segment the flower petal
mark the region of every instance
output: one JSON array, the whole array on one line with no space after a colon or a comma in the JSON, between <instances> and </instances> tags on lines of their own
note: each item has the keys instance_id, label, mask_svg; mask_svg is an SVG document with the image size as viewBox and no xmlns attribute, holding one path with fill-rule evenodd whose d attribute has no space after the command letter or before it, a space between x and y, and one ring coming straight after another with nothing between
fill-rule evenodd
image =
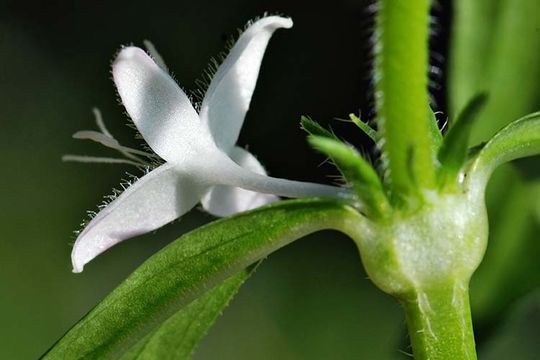
<instances>
[{"instance_id":1,"label":"flower petal","mask_svg":"<svg viewBox=\"0 0 540 360\"><path fill-rule=\"evenodd\" d=\"M277 196L269 194L263 194L246 190L236 187L218 185L213 187L206 193L201 201L204 209L212 215L223 217L246 211L262 206L279 199ZM235 147L229 152L230 158L243 168L262 175L266 175L266 171L256 158L252 154L240 147Z\"/></svg>"},{"instance_id":2,"label":"flower petal","mask_svg":"<svg viewBox=\"0 0 540 360\"><path fill-rule=\"evenodd\" d=\"M194 181L186 172L181 172L168 163L157 168L141 178L97 214L79 235L72 250L73 272L81 272L85 264L109 248L126 239L152 231L176 219L194 207L199 200L206 187L198 181Z\"/></svg>"},{"instance_id":3,"label":"flower petal","mask_svg":"<svg viewBox=\"0 0 540 360\"><path fill-rule=\"evenodd\" d=\"M223 63L218 69L208 89L200 109L200 117L203 122L207 123L209 130L218 146L228 152L236 142L252 97L264 53L269 40L275 30L279 28L292 28L292 19L275 16L270 16L257 21L250 26L240 37Z\"/></svg>"},{"instance_id":4,"label":"flower petal","mask_svg":"<svg viewBox=\"0 0 540 360\"><path fill-rule=\"evenodd\" d=\"M128 47L121 50L113 64L113 78L125 108L145 140L156 153L164 159L172 162L181 163L184 158L193 154L191 145L198 144L206 140L213 141L204 126L202 126L197 113L186 95L169 75L156 64L142 49L135 47Z\"/></svg>"}]
</instances>

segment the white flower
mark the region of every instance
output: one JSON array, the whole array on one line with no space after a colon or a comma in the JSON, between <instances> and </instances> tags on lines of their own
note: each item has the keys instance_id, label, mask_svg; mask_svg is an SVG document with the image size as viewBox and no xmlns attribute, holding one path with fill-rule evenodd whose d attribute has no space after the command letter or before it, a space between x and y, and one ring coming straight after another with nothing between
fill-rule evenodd
<instances>
[{"instance_id":1,"label":"white flower","mask_svg":"<svg viewBox=\"0 0 540 360\"><path fill-rule=\"evenodd\" d=\"M98 213L79 234L72 251L73 272L81 272L86 264L98 255L121 241L156 229L178 218L201 202L205 210L215 215L225 216L255 208L275 200L277 195L288 197L319 196L334 196L344 193L341 189L323 185L278 179L266 176L264 169L252 154L235 145L254 90L265 48L274 30L293 26L290 19L271 15L255 22L243 33L213 77L197 114L186 95L167 72L160 58L155 57L160 66L140 48L128 47L121 50L113 64L113 78L124 106L140 133L154 152L166 161L138 180ZM103 133L78 132L78 138L90 138L120 151L136 162L138 154L117 144L97 118Z\"/></svg>"}]
</instances>

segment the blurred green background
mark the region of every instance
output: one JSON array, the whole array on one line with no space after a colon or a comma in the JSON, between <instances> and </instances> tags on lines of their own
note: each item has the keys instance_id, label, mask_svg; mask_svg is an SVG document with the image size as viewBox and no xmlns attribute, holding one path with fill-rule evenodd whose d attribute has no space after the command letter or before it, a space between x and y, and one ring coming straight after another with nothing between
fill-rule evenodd
<instances>
[{"instance_id":1,"label":"blurred green background","mask_svg":"<svg viewBox=\"0 0 540 360\"><path fill-rule=\"evenodd\" d=\"M194 2L136 1L0 1L0 152L2 159L0 186L0 359L35 359L145 259L184 232L213 218L197 210L152 234L123 243L92 262L81 275L71 274L70 244L87 208L92 210L129 171L137 175L136 170L121 166L62 163L59 158L66 153L94 155L109 154L98 146L70 139L75 130L95 128L90 108L99 107L111 132L127 145L137 146L110 79L109 64L121 44L141 45L145 38L154 42L182 87L195 90L195 82L211 58L224 49L226 39L248 20L267 11L289 15L296 23L291 31L278 30L270 44L240 141L256 154L273 176L330 183L336 172L308 147L298 124L300 114L308 114L326 125L329 121L338 134L369 152L373 146L350 124L330 120L336 117L345 118L349 112L370 111L369 56L369 37L372 26L363 0L335 0L331 2L230 0L226 2L203 0ZM354 244L336 232L323 232L301 240L270 256L242 289L199 348L195 359L397 359L410 352L405 334L405 321L398 304L373 286L363 270ZM523 267L517 279L527 285L511 293L489 313L478 320L478 340L485 359L504 359L509 348L534 349L540 336L538 294L521 301L516 310L509 310L524 291L538 286L538 262L528 262L540 254L537 248L525 247L518 251ZM438 11L440 29L433 47L446 56L451 6L443 1ZM445 111L445 78L438 78L433 92L441 110ZM523 358L537 358L534 351L527 349ZM516 277L507 276L507 282L515 285ZM534 162L522 166L534 168Z\"/></svg>"}]
</instances>

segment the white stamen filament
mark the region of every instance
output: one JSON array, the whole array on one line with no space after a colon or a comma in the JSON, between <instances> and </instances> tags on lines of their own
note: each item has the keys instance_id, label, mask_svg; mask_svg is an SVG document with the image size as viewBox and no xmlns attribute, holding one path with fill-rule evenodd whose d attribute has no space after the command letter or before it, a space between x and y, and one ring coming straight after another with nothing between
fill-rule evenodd
<instances>
[{"instance_id":1,"label":"white stamen filament","mask_svg":"<svg viewBox=\"0 0 540 360\"><path fill-rule=\"evenodd\" d=\"M79 155L62 155L62 161L70 162L93 163L97 163L120 164L126 164L133 165L139 167L143 167L148 165L142 162L137 162L126 159L116 158L98 157Z\"/></svg>"}]
</instances>

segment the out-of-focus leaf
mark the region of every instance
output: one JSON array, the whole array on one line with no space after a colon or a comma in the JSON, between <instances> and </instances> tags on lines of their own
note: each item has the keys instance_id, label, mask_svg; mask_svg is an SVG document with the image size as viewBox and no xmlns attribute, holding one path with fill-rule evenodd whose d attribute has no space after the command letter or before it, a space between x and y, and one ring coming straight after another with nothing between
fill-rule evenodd
<instances>
[{"instance_id":1,"label":"out-of-focus leaf","mask_svg":"<svg viewBox=\"0 0 540 360\"><path fill-rule=\"evenodd\" d=\"M206 334L211 326L253 271L255 267L251 267L226 280L221 284L210 290L179 311L168 319L160 326L141 340L124 355L120 360L147 360L158 359L163 360L188 359Z\"/></svg>"},{"instance_id":2,"label":"out-of-focus leaf","mask_svg":"<svg viewBox=\"0 0 540 360\"><path fill-rule=\"evenodd\" d=\"M533 211L535 216L537 220L537 223L540 224L540 182L535 182L531 187L533 194Z\"/></svg>"},{"instance_id":3,"label":"out-of-focus leaf","mask_svg":"<svg viewBox=\"0 0 540 360\"><path fill-rule=\"evenodd\" d=\"M486 91L489 95L489 100L472 133L471 143L475 144L487 140L500 129L512 121L538 109L538 97L540 93L540 65L540 36L537 36L540 17L540 2L536 0L522 0L518 1L508 0L456 0L454 7L454 20L450 54L449 87L449 96L450 112L452 116L460 112L471 97L481 91Z\"/></svg>"},{"instance_id":4,"label":"out-of-focus leaf","mask_svg":"<svg viewBox=\"0 0 540 360\"><path fill-rule=\"evenodd\" d=\"M540 289L537 289L517 303L502 326L498 330L496 334L480 349L480 360L505 360L509 359L530 360L537 360L540 356Z\"/></svg>"},{"instance_id":5,"label":"out-of-focus leaf","mask_svg":"<svg viewBox=\"0 0 540 360\"><path fill-rule=\"evenodd\" d=\"M205 291L283 246L299 238L322 229L338 229L346 231L352 226L357 226L362 217L353 209L344 203L328 199L305 199L279 202L272 205L206 225L183 236L150 258L77 324L45 355L44 359L109 359L121 355L165 320L198 297Z\"/></svg>"},{"instance_id":6,"label":"out-of-focus leaf","mask_svg":"<svg viewBox=\"0 0 540 360\"><path fill-rule=\"evenodd\" d=\"M538 229L534 224L530 210L530 189L525 185L518 172L510 165L506 165L495 173L487 189L488 206L493 209L489 217L490 229L498 229L491 232L486 254L481 264L471 279L471 305L475 319L483 321L501 312L508 303L525 294L536 284L540 284L540 273L535 271L540 255L540 244L537 239ZM497 199L492 195L497 195L508 200L503 206L496 207Z\"/></svg>"},{"instance_id":7,"label":"out-of-focus leaf","mask_svg":"<svg viewBox=\"0 0 540 360\"><path fill-rule=\"evenodd\" d=\"M537 281L534 270L531 275L521 270L527 262L537 263L537 259L524 256L532 253L532 248L528 250L523 248L530 245L535 233L530 196L532 190L517 175L513 177L508 177L501 188L507 187L508 191L499 191L497 195L506 200L502 205L488 197L488 208L492 210L489 215L491 233L485 262L473 278L472 285L472 304L478 309L476 315L481 318L488 314L493 314L494 310L502 308L504 302L510 300L520 294L523 290L531 286L529 279ZM540 113L536 113L527 116L510 124L494 136L478 153L471 166L470 181L475 182L486 183L494 170L500 165L520 157L536 155L540 153ZM494 211L498 203L500 208ZM508 188L509 183L514 185ZM514 276L519 273L523 276Z\"/></svg>"},{"instance_id":8,"label":"out-of-focus leaf","mask_svg":"<svg viewBox=\"0 0 540 360\"><path fill-rule=\"evenodd\" d=\"M457 0L453 2L454 8L450 57L449 80L449 98L450 112L453 118L466 106L469 99L477 93L486 82L486 62L490 61L489 55L493 49L493 44L500 6L500 1L486 0L469 1L465 0Z\"/></svg>"}]
</instances>

